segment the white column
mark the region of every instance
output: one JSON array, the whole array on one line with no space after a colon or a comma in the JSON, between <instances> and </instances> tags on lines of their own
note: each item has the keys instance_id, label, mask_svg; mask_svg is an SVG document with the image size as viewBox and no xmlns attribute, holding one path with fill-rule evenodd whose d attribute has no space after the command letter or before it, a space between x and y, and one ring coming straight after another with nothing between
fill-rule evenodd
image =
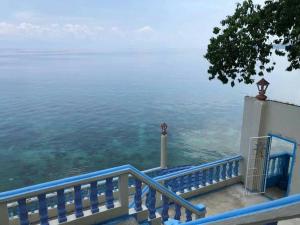
<instances>
[{"instance_id":1,"label":"white column","mask_svg":"<svg viewBox=\"0 0 300 225\"><path fill-rule=\"evenodd\" d=\"M9 218L7 204L6 202L2 202L1 204L0 202L0 224L3 225L9 225Z\"/></svg>"},{"instance_id":2,"label":"white column","mask_svg":"<svg viewBox=\"0 0 300 225\"><path fill-rule=\"evenodd\" d=\"M167 163L168 159L167 154L167 125L168 124L164 123L162 124L161 125L162 132L161 135L161 158L160 167L163 168L167 168Z\"/></svg>"},{"instance_id":3,"label":"white column","mask_svg":"<svg viewBox=\"0 0 300 225\"><path fill-rule=\"evenodd\" d=\"M123 174L119 176L118 180L119 198L122 208L125 208L126 211L128 211L129 200L129 196L128 179L128 174Z\"/></svg>"},{"instance_id":4,"label":"white column","mask_svg":"<svg viewBox=\"0 0 300 225\"><path fill-rule=\"evenodd\" d=\"M248 163L249 146L251 137L256 137L265 136L264 129L264 113L266 105L266 101L260 101L253 97L245 97L244 104L243 121L241 133L240 152L240 153L243 157L243 161L241 163L241 174L243 177L244 183L245 181L246 177L247 161ZM252 162L254 167L254 165L256 160ZM254 175L256 174L251 174Z\"/></svg>"}]
</instances>

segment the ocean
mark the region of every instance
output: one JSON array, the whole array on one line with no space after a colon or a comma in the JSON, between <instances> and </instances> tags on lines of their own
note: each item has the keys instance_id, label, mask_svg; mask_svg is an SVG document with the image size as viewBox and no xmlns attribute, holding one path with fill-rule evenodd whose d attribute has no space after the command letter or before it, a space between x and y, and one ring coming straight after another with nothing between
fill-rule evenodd
<instances>
[{"instance_id":1,"label":"ocean","mask_svg":"<svg viewBox=\"0 0 300 225\"><path fill-rule=\"evenodd\" d=\"M130 164L141 170L159 166L160 160L160 124L165 121L168 125L168 166L173 166L204 163L237 154L239 150L239 142L244 96L248 94L256 94L256 86L232 88L217 81L209 81L207 71L208 65L200 51L194 50L189 51L133 52L114 52L110 53L91 51L45 51L3 50L0 55L0 191L16 188L65 177L125 164Z\"/></svg>"}]
</instances>

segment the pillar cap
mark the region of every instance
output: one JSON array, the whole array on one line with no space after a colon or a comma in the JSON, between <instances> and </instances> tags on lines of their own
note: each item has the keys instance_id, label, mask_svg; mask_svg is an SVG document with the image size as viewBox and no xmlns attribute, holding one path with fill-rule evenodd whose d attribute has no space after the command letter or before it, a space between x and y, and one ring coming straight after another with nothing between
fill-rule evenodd
<instances>
[{"instance_id":1,"label":"pillar cap","mask_svg":"<svg viewBox=\"0 0 300 225\"><path fill-rule=\"evenodd\" d=\"M167 135L167 129L168 127L166 123L165 122L160 125L162 131L161 132L162 135Z\"/></svg>"}]
</instances>

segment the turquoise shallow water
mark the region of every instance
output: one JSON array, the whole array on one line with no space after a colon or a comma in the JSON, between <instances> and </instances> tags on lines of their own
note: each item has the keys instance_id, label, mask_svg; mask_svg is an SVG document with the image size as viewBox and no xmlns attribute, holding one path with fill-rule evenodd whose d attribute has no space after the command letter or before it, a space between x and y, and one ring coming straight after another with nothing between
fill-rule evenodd
<instances>
[{"instance_id":1,"label":"turquoise shallow water","mask_svg":"<svg viewBox=\"0 0 300 225\"><path fill-rule=\"evenodd\" d=\"M27 52L5 51L0 56L0 191L41 182L124 164L131 164L140 169L144 169L158 166L160 158L160 122L167 122L169 126L169 166L201 163L218 159L238 152L244 90L222 86L219 82L208 82L206 71L208 66L198 51L191 52L105 53Z\"/></svg>"}]
</instances>

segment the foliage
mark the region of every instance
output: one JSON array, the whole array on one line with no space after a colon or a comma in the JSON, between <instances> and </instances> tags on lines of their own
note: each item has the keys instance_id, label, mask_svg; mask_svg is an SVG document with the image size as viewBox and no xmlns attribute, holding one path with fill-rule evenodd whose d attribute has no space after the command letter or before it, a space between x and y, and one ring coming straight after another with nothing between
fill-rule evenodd
<instances>
[{"instance_id":1,"label":"foliage","mask_svg":"<svg viewBox=\"0 0 300 225\"><path fill-rule=\"evenodd\" d=\"M300 0L265 0L264 6L255 4L250 0L245 0L242 4L238 3L233 15L227 17L221 21L221 27L216 27L213 29L214 37L211 38L205 57L211 64L208 70L210 80L216 78L225 83L230 83L233 87L237 81L247 84L253 83L256 75L264 76L266 72L269 73L273 70L276 63L272 57L273 53L279 56L286 56L289 63L287 71L300 69Z\"/></svg>"}]
</instances>

